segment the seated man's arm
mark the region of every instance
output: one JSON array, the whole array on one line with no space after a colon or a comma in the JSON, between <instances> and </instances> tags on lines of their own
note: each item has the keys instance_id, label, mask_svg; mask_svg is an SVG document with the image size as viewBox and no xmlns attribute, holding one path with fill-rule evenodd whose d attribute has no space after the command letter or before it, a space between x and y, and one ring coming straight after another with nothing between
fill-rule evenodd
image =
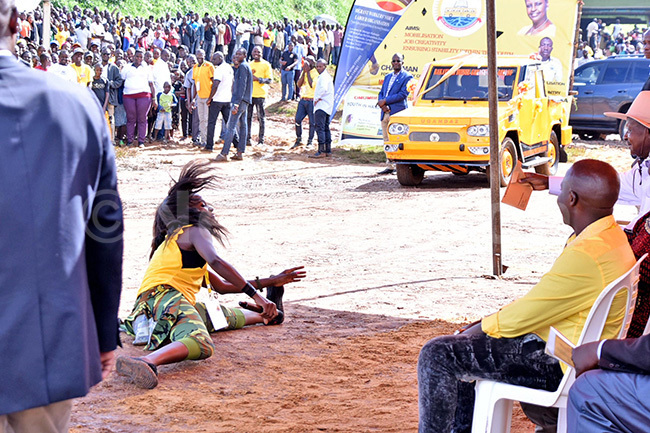
<instances>
[{"instance_id":1,"label":"seated man's arm","mask_svg":"<svg viewBox=\"0 0 650 433\"><path fill-rule=\"evenodd\" d=\"M535 332L543 339L547 340L549 327L567 318L589 310L602 289L602 275L597 264L594 259L581 251L571 250L565 250L556 261L550 271L543 276L538 284L533 287L527 294L504 307L496 313L486 317L482 321L482 330L491 337L499 338L503 337L512 338ZM572 341L576 343L582 329L576 330L575 335L565 335Z\"/></svg>"},{"instance_id":2,"label":"seated man's arm","mask_svg":"<svg viewBox=\"0 0 650 433\"><path fill-rule=\"evenodd\" d=\"M608 340L603 343L599 364L600 368L605 369L633 373L650 374L650 335L645 335L636 339Z\"/></svg>"}]
</instances>

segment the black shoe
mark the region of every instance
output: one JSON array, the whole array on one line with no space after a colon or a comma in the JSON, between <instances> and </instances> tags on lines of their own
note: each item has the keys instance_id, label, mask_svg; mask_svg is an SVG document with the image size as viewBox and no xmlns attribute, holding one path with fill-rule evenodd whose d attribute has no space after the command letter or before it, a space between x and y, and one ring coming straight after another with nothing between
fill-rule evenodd
<instances>
[{"instance_id":1,"label":"black shoe","mask_svg":"<svg viewBox=\"0 0 650 433\"><path fill-rule=\"evenodd\" d=\"M299 139L297 139L295 143L291 148L292 149L293 149L297 148L301 146L301 140Z\"/></svg>"},{"instance_id":2,"label":"black shoe","mask_svg":"<svg viewBox=\"0 0 650 433\"><path fill-rule=\"evenodd\" d=\"M146 389L154 389L158 384L158 376L157 367L153 364L147 362L140 358L121 356L117 358L116 365L116 371L121 374L129 377L138 387Z\"/></svg>"},{"instance_id":3,"label":"black shoe","mask_svg":"<svg viewBox=\"0 0 650 433\"><path fill-rule=\"evenodd\" d=\"M393 174L395 170L390 168L387 168L377 173L379 175L384 175Z\"/></svg>"},{"instance_id":4,"label":"black shoe","mask_svg":"<svg viewBox=\"0 0 650 433\"><path fill-rule=\"evenodd\" d=\"M284 292L284 286L268 286L267 289L267 296L266 296L268 300L274 302L278 310L284 310L282 300Z\"/></svg>"},{"instance_id":5,"label":"black shoe","mask_svg":"<svg viewBox=\"0 0 650 433\"><path fill-rule=\"evenodd\" d=\"M269 301L274 302L278 311L278 315L271 321L266 325L278 325L282 323L284 319L283 306L282 298L284 293L284 286L268 286L267 289L267 294L266 296Z\"/></svg>"}]
</instances>

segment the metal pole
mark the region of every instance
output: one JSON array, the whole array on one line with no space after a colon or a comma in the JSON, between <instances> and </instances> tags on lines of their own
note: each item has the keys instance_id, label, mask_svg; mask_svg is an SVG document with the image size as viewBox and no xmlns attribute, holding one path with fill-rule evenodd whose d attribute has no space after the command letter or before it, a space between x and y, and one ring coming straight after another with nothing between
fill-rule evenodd
<instances>
[{"instance_id":1,"label":"metal pole","mask_svg":"<svg viewBox=\"0 0 650 433\"><path fill-rule=\"evenodd\" d=\"M490 152L490 181L491 195L492 229L493 273L496 276L502 276L500 204L500 147L498 129L497 71L496 58L496 23L495 0L486 0L487 57L488 69L488 90L489 112Z\"/></svg>"},{"instance_id":2,"label":"metal pole","mask_svg":"<svg viewBox=\"0 0 650 433\"><path fill-rule=\"evenodd\" d=\"M44 0L42 5L43 7L43 32L41 44L48 50L50 49L51 33L51 5L49 0Z\"/></svg>"}]
</instances>

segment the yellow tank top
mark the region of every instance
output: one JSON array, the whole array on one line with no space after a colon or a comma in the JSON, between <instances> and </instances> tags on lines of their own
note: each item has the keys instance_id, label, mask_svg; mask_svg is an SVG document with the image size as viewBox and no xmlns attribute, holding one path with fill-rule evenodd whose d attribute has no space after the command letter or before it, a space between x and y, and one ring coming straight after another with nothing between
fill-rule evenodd
<instances>
[{"instance_id":1,"label":"yellow tank top","mask_svg":"<svg viewBox=\"0 0 650 433\"><path fill-rule=\"evenodd\" d=\"M178 238L189 225L183 227L175 234L159 246L152 257L137 295L139 295L148 290L162 284L170 285L183 294L186 299L193 305L196 303L196 295L199 291L202 285L207 269L207 262L202 267L190 268L183 268L183 263L181 251L177 243Z\"/></svg>"}]
</instances>

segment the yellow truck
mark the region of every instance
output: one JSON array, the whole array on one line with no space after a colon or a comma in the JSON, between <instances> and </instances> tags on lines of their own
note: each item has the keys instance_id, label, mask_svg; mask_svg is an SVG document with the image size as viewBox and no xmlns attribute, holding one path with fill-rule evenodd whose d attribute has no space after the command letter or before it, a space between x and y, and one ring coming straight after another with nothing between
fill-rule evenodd
<instances>
[{"instance_id":1,"label":"yellow truck","mask_svg":"<svg viewBox=\"0 0 650 433\"><path fill-rule=\"evenodd\" d=\"M413 106L391 116L388 128L389 140L383 144L388 160L396 164L398 181L405 186L416 186L422 182L425 171L434 170L463 175L473 171L489 173L490 142L489 135L487 57L479 55L463 55L427 64L416 89ZM571 142L572 130L568 123L571 105L571 96L547 96L544 78L544 66L540 61L524 56L499 56L497 60L498 82L498 115L500 154L500 184L506 186L518 159L524 168L534 168L537 173L554 174L560 161L565 162L567 158L562 146Z\"/></svg>"}]
</instances>

